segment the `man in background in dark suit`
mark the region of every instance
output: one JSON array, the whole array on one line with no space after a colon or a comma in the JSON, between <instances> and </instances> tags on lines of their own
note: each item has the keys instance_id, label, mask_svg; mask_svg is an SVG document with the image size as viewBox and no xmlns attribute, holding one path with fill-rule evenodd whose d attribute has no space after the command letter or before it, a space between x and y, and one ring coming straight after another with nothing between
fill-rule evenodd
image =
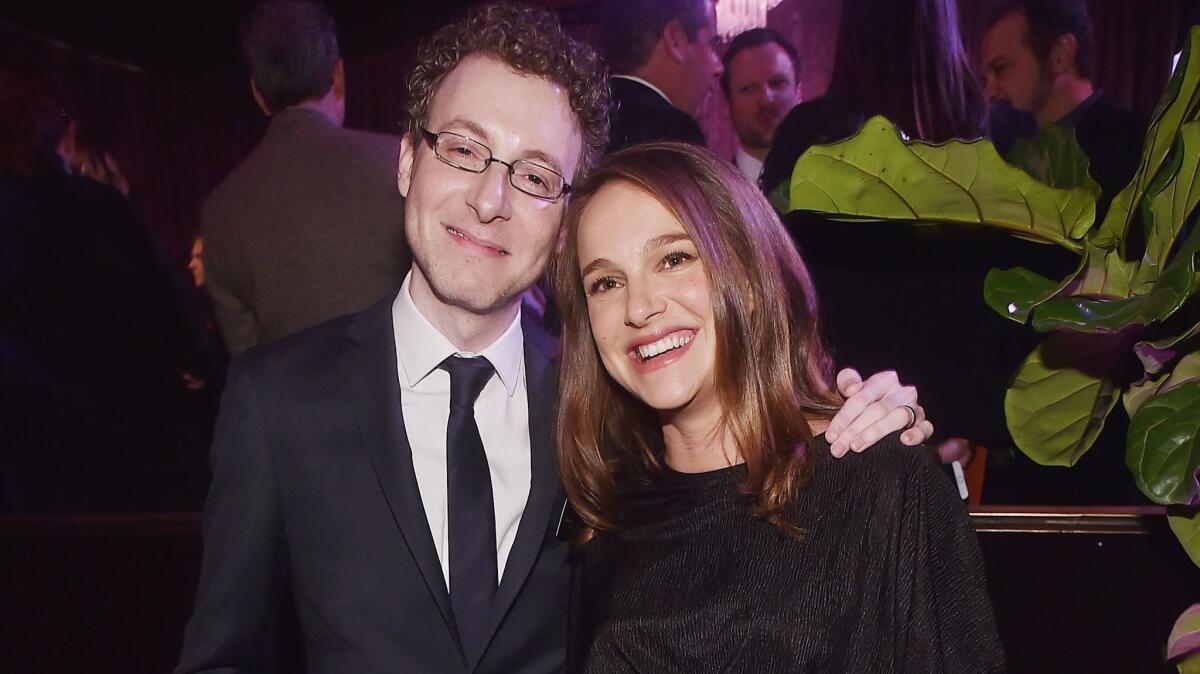
<instances>
[{"instance_id":1,"label":"man in background in dark suit","mask_svg":"<svg viewBox=\"0 0 1200 674\"><path fill-rule=\"evenodd\" d=\"M980 53L987 93L991 98L1032 116L1038 129L1053 123L1074 128L1079 145L1090 160L1089 173L1101 187L1102 197L1098 215L1102 216L1112 198L1131 180L1140 160L1146 125L1130 112L1120 109L1112 99L1094 87L1091 80L1094 42L1091 22L1085 0L1000 0L988 9Z\"/></svg>"},{"instance_id":2,"label":"man in background in dark suit","mask_svg":"<svg viewBox=\"0 0 1200 674\"><path fill-rule=\"evenodd\" d=\"M242 28L242 50L251 75L251 90L260 108L272 119L265 137L246 159L210 195L203 208L204 260L217 323L229 350L235 354L341 315L362 310L399 285L408 266L402 219L403 201L388 178L398 155L400 138L343 129L346 93L344 71L333 20L319 4L303 1L259 3L248 15Z\"/></svg>"},{"instance_id":3,"label":"man in background in dark suit","mask_svg":"<svg viewBox=\"0 0 1200 674\"><path fill-rule=\"evenodd\" d=\"M1094 38L1086 0L997 0L986 11L980 55L988 95L994 100L991 134L1002 151L1010 136L1030 136L1053 123L1074 130L1076 142L1089 159L1089 173L1101 189L1096 221L1102 221L1112 199L1132 178L1140 162L1146 123L1119 106L1092 83ZM1119 408L1110 415L1091 450L1069 471L1035 465L1005 434L1002 452L989 453L987 501L1001 503L1143 504L1144 499L1130 479L1124 458L1128 419ZM1019 255L1003 265L996 256L1002 247L988 254L994 267L1023 266L1057 279L1066 275L1076 261L1055 248L1022 246ZM1032 332L1006 339L1007 344L1032 347Z\"/></svg>"},{"instance_id":4,"label":"man in background in dark suit","mask_svg":"<svg viewBox=\"0 0 1200 674\"><path fill-rule=\"evenodd\" d=\"M610 79L616 105L610 137L609 152L642 142L673 140L705 145L705 136L696 120L712 94L723 68L715 50L717 36L713 0L608 0L603 5L603 32L607 60L613 74Z\"/></svg>"},{"instance_id":5,"label":"man in background in dark suit","mask_svg":"<svg viewBox=\"0 0 1200 674\"><path fill-rule=\"evenodd\" d=\"M757 184L766 157L778 126L800 99L801 89L798 79L798 55L796 49L784 35L770 28L755 28L743 32L733 38L722 57L723 71L720 80L730 119L738 140L734 163L749 180Z\"/></svg>"},{"instance_id":6,"label":"man in background in dark suit","mask_svg":"<svg viewBox=\"0 0 1200 674\"><path fill-rule=\"evenodd\" d=\"M607 143L609 96L602 63L590 49L572 40L546 10L507 4L477 8L423 43L409 85L411 122L401 144L397 177L414 264L399 290L364 311L251 350L232 364L212 452L214 478L204 517L205 560L178 673L273 671L275 620L284 592L293 594L309 673L441 672L558 673L565 668L569 582L566 507L555 460L556 343L532 322L522 319L520 296L543 272L558 238L569 187L597 163ZM832 424L844 430L837 443L859 443L905 427L916 392L897 386L894 376L849 386L844 372L840 388L855 395ZM924 417L903 438L918 443L932 431Z\"/></svg>"}]
</instances>

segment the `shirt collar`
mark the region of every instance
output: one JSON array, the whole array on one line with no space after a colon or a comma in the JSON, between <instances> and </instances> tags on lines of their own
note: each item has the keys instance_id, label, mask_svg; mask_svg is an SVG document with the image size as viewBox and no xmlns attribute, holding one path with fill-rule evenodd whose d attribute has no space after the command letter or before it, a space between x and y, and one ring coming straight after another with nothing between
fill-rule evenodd
<instances>
[{"instance_id":1,"label":"shirt collar","mask_svg":"<svg viewBox=\"0 0 1200 674\"><path fill-rule=\"evenodd\" d=\"M1101 95L1101 91L1097 89L1090 95L1057 121L1058 124L1071 127L1076 126L1080 120L1095 103Z\"/></svg>"},{"instance_id":2,"label":"shirt collar","mask_svg":"<svg viewBox=\"0 0 1200 674\"><path fill-rule=\"evenodd\" d=\"M624 75L613 75L610 77L624 79L636 82L652 90L673 106L674 105L664 92L658 87L644 79L636 76L622 74Z\"/></svg>"},{"instance_id":3,"label":"shirt collar","mask_svg":"<svg viewBox=\"0 0 1200 674\"><path fill-rule=\"evenodd\" d=\"M746 152L739 142L735 157L735 162L737 166L746 177L756 184L762 171L764 162Z\"/></svg>"},{"instance_id":4,"label":"shirt collar","mask_svg":"<svg viewBox=\"0 0 1200 674\"><path fill-rule=\"evenodd\" d=\"M397 336L396 343L397 358L402 373L410 387L414 387L446 359L453 355L486 357L493 367L510 396L515 394L523 363L523 334L520 308L507 330L491 344L478 353L460 351L426 319L412 300L410 292L411 270L392 304L392 315L394 331Z\"/></svg>"}]
</instances>

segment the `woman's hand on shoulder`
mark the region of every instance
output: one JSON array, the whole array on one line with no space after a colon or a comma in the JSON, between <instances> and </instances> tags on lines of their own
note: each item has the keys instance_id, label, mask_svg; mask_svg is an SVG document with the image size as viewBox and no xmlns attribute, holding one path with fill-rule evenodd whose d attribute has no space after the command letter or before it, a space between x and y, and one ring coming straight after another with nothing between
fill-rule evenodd
<instances>
[{"instance_id":1,"label":"woman's hand on shoulder","mask_svg":"<svg viewBox=\"0 0 1200 674\"><path fill-rule=\"evenodd\" d=\"M831 420L825 433L834 457L844 456L848 451L860 452L874 444L887 435L899 431L905 431L900 435L901 442L907 445L921 444L933 434L933 425L926 419L923 407L918 404L916 387L902 385L895 372L890 370L874 374L864 381L856 370L847 367L837 374L837 388L847 399L841 410Z\"/></svg>"}]
</instances>

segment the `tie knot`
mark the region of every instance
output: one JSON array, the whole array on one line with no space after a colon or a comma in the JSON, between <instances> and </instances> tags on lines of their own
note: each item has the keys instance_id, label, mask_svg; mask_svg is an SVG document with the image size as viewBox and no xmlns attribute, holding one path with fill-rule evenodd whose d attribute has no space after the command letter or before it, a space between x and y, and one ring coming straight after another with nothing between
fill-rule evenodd
<instances>
[{"instance_id":1,"label":"tie knot","mask_svg":"<svg viewBox=\"0 0 1200 674\"><path fill-rule=\"evenodd\" d=\"M467 358L452 356L445 359L438 367L450 373L451 383L450 403L452 407L471 409L488 381L494 372L494 368L488 360L482 356Z\"/></svg>"}]
</instances>

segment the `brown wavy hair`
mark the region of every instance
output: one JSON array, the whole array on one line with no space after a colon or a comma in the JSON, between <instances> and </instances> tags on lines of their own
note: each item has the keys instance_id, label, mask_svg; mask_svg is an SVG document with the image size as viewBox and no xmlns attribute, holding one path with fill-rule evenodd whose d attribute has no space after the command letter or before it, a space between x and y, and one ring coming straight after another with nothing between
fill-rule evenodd
<instances>
[{"instance_id":1,"label":"brown wavy hair","mask_svg":"<svg viewBox=\"0 0 1200 674\"><path fill-rule=\"evenodd\" d=\"M416 64L407 81L409 100L409 131L413 139L421 138L421 129L427 125L430 103L443 78L470 54L482 54L496 58L518 72L541 77L563 88L568 94L570 105L578 120L583 138L582 160L571 181L578 181L598 162L608 143L610 100L607 69L593 49L568 35L553 14L540 8L501 3L474 8L461 19L449 23L423 42L418 51Z\"/></svg>"},{"instance_id":2,"label":"brown wavy hair","mask_svg":"<svg viewBox=\"0 0 1200 674\"><path fill-rule=\"evenodd\" d=\"M961 41L956 0L844 0L833 69L827 95L850 102L864 120L874 115L884 115L912 137L932 142L940 142L955 138L976 138L983 135L987 119L987 100Z\"/></svg>"},{"instance_id":3,"label":"brown wavy hair","mask_svg":"<svg viewBox=\"0 0 1200 674\"><path fill-rule=\"evenodd\" d=\"M592 198L605 185L619 180L651 194L680 221L694 243L705 270L712 304L716 335L715 385L722 410L721 427L731 438L748 471L742 487L755 513L788 533L799 534L784 512L815 469L815 460L802 450L813 438L809 420L830 418L842 401L833 385L832 362L819 336L817 299L808 270L768 201L736 169L707 150L682 143L657 143L632 147L612 155L576 190L566 213L563 247L552 267L556 295L563 317L558 446L563 484L576 512L588 528L582 541L596 531L618 528L619 493L625 486L646 481L662 470L665 452L659 416L615 382L603 368L591 330L577 251L580 220Z\"/></svg>"}]
</instances>

